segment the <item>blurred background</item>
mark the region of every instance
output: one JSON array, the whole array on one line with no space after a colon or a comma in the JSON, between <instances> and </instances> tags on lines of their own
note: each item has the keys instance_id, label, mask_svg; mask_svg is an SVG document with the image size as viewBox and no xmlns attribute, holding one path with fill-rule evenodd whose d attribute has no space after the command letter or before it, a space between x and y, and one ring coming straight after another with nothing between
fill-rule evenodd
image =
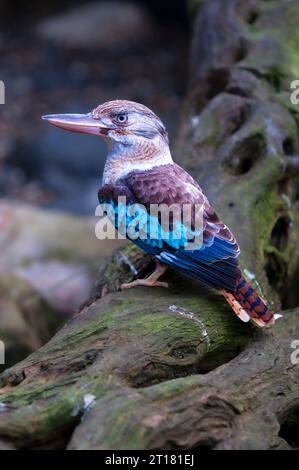
<instances>
[{"instance_id":1,"label":"blurred background","mask_svg":"<svg viewBox=\"0 0 299 470\"><path fill-rule=\"evenodd\" d=\"M132 1L113 0L88 2L75 0L64 1L26 2L0 0L1 29L0 44L1 61L0 78L6 85L6 105L0 107L0 130L1 134L0 155L1 168L0 183L1 196L80 214L92 214L97 201L97 192L104 162L105 146L100 139L60 132L39 120L42 114L69 112L88 112L102 102L113 99L121 98L139 101L154 109L165 122L172 137L177 123L179 104L183 95L186 79L188 29L185 2L181 0L160 1L156 0Z\"/></svg>"},{"instance_id":2,"label":"blurred background","mask_svg":"<svg viewBox=\"0 0 299 470\"><path fill-rule=\"evenodd\" d=\"M52 0L24 2L16 0L0 0L0 78L5 84L5 104L0 105L0 340L5 342L6 360L2 369L19 360L48 340L66 318L74 313L88 297L104 258L117 246L118 242L102 242L96 239L94 233L95 220L93 216L106 152L104 143L97 137L64 132L48 125L40 119L40 115L65 112L86 113L104 101L119 98L139 101L153 109L167 125L171 140L175 135L181 101L185 92L188 63L187 53L189 36L187 4L181 0L106 1Z\"/></svg>"}]
</instances>

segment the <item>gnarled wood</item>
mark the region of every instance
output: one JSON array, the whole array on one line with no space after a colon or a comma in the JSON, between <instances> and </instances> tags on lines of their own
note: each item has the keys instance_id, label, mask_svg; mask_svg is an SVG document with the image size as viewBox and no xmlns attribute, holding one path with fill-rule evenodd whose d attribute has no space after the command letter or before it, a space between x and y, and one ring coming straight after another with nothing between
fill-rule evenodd
<instances>
[{"instance_id":1,"label":"gnarled wood","mask_svg":"<svg viewBox=\"0 0 299 470\"><path fill-rule=\"evenodd\" d=\"M288 312L269 330L257 330L238 321L220 295L190 283L177 275L166 275L172 286L169 290L137 288L127 292L118 292L120 284L148 271L151 262L134 247L128 246L110 259L101 274L94 298L45 345L24 361L5 371L0 377L0 438L3 446L30 447L50 446L54 448L117 449L185 448L244 449L290 448L298 446L299 368L291 359L292 342L299 338L298 308ZM207 0L200 3L194 31L190 88L176 150L176 160L196 177L221 216L234 231L241 245L244 273L277 309L298 263L297 230L289 222L296 217L292 197L293 174L288 163L298 151L297 111L288 101L288 81L297 66L295 49L299 44L295 26L299 18L299 7L293 2L283 1Z\"/></svg>"}]
</instances>

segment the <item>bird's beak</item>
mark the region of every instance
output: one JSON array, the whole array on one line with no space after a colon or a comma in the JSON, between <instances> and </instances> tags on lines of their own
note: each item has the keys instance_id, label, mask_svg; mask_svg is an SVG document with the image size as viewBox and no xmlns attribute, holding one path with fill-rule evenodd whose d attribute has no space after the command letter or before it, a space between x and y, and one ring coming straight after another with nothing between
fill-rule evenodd
<instances>
[{"instance_id":1,"label":"bird's beak","mask_svg":"<svg viewBox=\"0 0 299 470\"><path fill-rule=\"evenodd\" d=\"M58 114L48 115L42 116L42 119L47 121L51 124L60 128L71 131L81 133L88 134L103 135L101 136L107 135L108 128L104 126L100 120L93 118L92 113L88 113L86 114Z\"/></svg>"}]
</instances>

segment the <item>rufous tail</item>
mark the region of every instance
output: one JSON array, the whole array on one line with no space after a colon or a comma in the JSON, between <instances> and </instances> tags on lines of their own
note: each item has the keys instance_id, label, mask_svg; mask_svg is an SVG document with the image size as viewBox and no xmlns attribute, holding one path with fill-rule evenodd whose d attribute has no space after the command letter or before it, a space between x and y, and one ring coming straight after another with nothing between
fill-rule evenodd
<instances>
[{"instance_id":1,"label":"rufous tail","mask_svg":"<svg viewBox=\"0 0 299 470\"><path fill-rule=\"evenodd\" d=\"M252 287L242 275L239 281L236 291L232 292L222 289L221 292L235 313L242 321L247 322L250 320L254 321L259 327L271 326L280 315L274 315L263 299L254 291Z\"/></svg>"}]
</instances>

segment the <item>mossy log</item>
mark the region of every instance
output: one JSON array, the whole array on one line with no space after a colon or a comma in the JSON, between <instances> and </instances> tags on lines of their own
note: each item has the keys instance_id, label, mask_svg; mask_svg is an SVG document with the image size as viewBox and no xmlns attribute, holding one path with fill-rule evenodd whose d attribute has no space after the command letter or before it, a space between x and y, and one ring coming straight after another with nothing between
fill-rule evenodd
<instances>
[{"instance_id":1,"label":"mossy log","mask_svg":"<svg viewBox=\"0 0 299 470\"><path fill-rule=\"evenodd\" d=\"M94 449L176 449L180 448L247 449L290 449L298 446L299 406L299 367L291 358L294 339L299 339L298 309L283 311L283 317L269 330L260 330L238 321L219 294L200 287L173 273L167 274L171 289L136 288L125 292L119 292L119 285L151 270L151 260L134 247L129 245L113 255L101 272L93 297L48 343L19 364L3 372L0 378L0 447ZM296 62L294 48L299 47L296 30L289 25L298 23L299 9L293 2L283 1L207 0L193 2L191 12L197 11L191 55L190 91L186 103L175 153L177 161L197 178L220 215L235 232L242 249L241 262L245 275L278 311L298 265L298 226L292 189L297 172L294 162L298 151L297 109L289 103L287 92Z\"/></svg>"}]
</instances>

